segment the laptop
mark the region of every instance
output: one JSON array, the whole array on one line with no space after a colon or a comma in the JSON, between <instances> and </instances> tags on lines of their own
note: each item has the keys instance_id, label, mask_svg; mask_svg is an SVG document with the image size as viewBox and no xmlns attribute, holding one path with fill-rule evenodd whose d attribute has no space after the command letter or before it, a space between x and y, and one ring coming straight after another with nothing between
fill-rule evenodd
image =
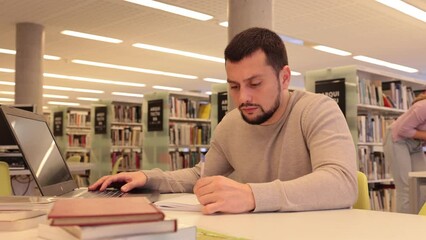
<instances>
[{"instance_id":1,"label":"laptop","mask_svg":"<svg viewBox=\"0 0 426 240\"><path fill-rule=\"evenodd\" d=\"M34 179L39 189L40 193L44 196L69 197L94 197L87 193L87 188L78 188L66 163L60 152L57 144L44 117L35 113L11 107L4 106L0 106L0 123L3 123L2 130L7 132L1 134L0 138L6 136L13 137L17 144L24 160ZM120 194L120 196L145 196L152 202L157 201L159 193L156 191L145 189L136 189L135 193Z\"/></svg>"}]
</instances>

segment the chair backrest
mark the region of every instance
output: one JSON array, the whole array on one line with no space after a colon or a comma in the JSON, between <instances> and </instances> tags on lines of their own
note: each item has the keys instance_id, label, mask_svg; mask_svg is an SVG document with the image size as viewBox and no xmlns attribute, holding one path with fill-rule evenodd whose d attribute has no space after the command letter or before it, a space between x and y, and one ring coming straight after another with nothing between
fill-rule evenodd
<instances>
[{"instance_id":1,"label":"chair backrest","mask_svg":"<svg viewBox=\"0 0 426 240\"><path fill-rule=\"evenodd\" d=\"M9 167L7 163L5 162L0 161L0 196L8 196L12 195L12 188L10 178Z\"/></svg>"},{"instance_id":2,"label":"chair backrest","mask_svg":"<svg viewBox=\"0 0 426 240\"><path fill-rule=\"evenodd\" d=\"M119 167L123 159L122 155L121 157L118 158L114 164L112 170L112 175L117 174L118 172Z\"/></svg>"},{"instance_id":3,"label":"chair backrest","mask_svg":"<svg viewBox=\"0 0 426 240\"><path fill-rule=\"evenodd\" d=\"M423 207L421 209L418 214L424 216L426 216L426 203L424 203Z\"/></svg>"},{"instance_id":4,"label":"chair backrest","mask_svg":"<svg viewBox=\"0 0 426 240\"><path fill-rule=\"evenodd\" d=\"M358 188L358 196L357 200L353 206L354 209L360 209L371 210L369 194L367 177L366 176L365 174L359 171L357 172Z\"/></svg>"}]
</instances>

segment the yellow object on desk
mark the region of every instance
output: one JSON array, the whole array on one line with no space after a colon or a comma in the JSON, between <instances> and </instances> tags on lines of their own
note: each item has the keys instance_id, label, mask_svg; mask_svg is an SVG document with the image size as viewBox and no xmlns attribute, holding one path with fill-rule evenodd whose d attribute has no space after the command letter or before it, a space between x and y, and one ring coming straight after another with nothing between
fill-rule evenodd
<instances>
[{"instance_id":1,"label":"yellow object on desk","mask_svg":"<svg viewBox=\"0 0 426 240\"><path fill-rule=\"evenodd\" d=\"M1 162L0 160L0 196L8 196L12 195L12 190L10 178L9 167L7 163L5 162Z\"/></svg>"},{"instance_id":2,"label":"yellow object on desk","mask_svg":"<svg viewBox=\"0 0 426 240\"><path fill-rule=\"evenodd\" d=\"M208 230L201 228L197 228L197 240L247 240L247 238L241 238L228 235Z\"/></svg>"}]
</instances>

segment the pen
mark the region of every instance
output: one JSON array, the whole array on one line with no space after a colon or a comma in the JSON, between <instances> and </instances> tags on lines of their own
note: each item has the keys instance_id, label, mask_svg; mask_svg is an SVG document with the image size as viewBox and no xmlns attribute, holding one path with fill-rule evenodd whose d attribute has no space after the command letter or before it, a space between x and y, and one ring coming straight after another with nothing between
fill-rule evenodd
<instances>
[{"instance_id":1,"label":"pen","mask_svg":"<svg viewBox=\"0 0 426 240\"><path fill-rule=\"evenodd\" d=\"M200 162L200 169L201 167L200 172L200 176L201 178L204 177L205 162L205 158L204 154L201 154L200 152L200 159L201 157Z\"/></svg>"}]
</instances>

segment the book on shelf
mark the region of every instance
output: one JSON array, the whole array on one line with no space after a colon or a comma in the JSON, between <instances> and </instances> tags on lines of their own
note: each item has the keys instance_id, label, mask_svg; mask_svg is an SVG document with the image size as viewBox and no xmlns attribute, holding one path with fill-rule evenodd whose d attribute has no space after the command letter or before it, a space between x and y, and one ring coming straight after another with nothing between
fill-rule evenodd
<instances>
[{"instance_id":1,"label":"book on shelf","mask_svg":"<svg viewBox=\"0 0 426 240\"><path fill-rule=\"evenodd\" d=\"M116 232L112 232L109 236L107 231L98 235L90 234L92 235L84 234L79 235L81 229L84 229L82 232L86 231L84 228L95 228L103 226L91 227L78 227L71 229L74 227L58 227L45 224L40 224L38 228L38 237L47 240L55 240L59 239L64 240L96 240L100 239L121 240L141 240L139 239L148 240L197 240L197 230L196 226L179 224L175 225L175 231L154 232L152 228L147 230L151 232L144 232L135 226L139 223L136 223L134 227L129 232L119 231L125 233L121 235ZM176 224L177 220L171 219L173 220L164 220L169 224ZM114 225L104 225L107 227L116 226ZM151 224L149 222L142 224ZM121 225L129 225L127 224L118 224ZM138 233L139 230L142 233ZM89 230L92 232L93 229Z\"/></svg>"},{"instance_id":2,"label":"book on shelf","mask_svg":"<svg viewBox=\"0 0 426 240\"><path fill-rule=\"evenodd\" d=\"M82 198L70 199L60 199L56 201L48 215L48 217L51 221L51 225L58 226L76 225L85 226L108 224L129 223L149 221L160 221L164 219L164 213L151 203L144 197L131 197L127 198L92 198L86 199Z\"/></svg>"},{"instance_id":3,"label":"book on shelf","mask_svg":"<svg viewBox=\"0 0 426 240\"><path fill-rule=\"evenodd\" d=\"M46 219L47 211L41 210L22 210L18 211L0 211L0 231L19 231L31 228L37 227L39 223L46 222L47 218Z\"/></svg>"}]
</instances>

